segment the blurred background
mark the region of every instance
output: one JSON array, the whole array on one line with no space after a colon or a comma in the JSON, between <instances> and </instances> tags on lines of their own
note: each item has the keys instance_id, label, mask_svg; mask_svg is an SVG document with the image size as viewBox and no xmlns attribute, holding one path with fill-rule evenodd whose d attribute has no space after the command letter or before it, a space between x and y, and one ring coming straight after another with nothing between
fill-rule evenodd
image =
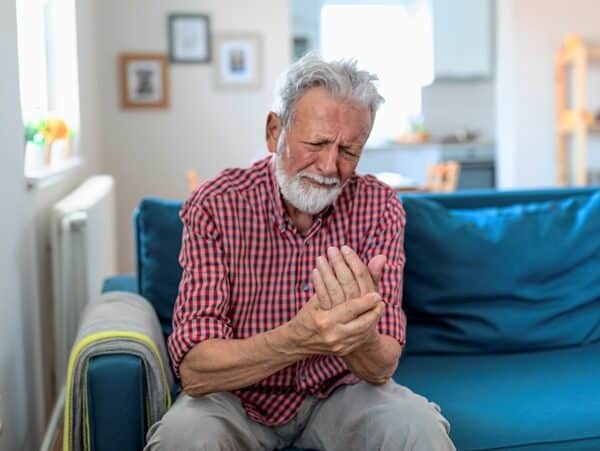
<instances>
[{"instance_id":1,"label":"blurred background","mask_svg":"<svg viewBox=\"0 0 600 451\"><path fill-rule=\"evenodd\" d=\"M39 449L63 382L57 361L57 227L53 222L58 204L94 174L108 174L111 206L109 269L122 274L136 271L131 214L144 196L185 199L196 184L229 167L245 167L265 155L264 128L277 78L289 64L313 49L330 58L356 58L360 66L379 75L379 88L386 99L359 164L359 172L375 174L402 189L428 190L431 169L455 161L461 169L452 190L537 188L599 182L600 69L591 63L600 42L600 7L597 0L229 0L8 0L0 2L0 116L2 208L0 266L0 332L0 450Z\"/></svg>"}]
</instances>

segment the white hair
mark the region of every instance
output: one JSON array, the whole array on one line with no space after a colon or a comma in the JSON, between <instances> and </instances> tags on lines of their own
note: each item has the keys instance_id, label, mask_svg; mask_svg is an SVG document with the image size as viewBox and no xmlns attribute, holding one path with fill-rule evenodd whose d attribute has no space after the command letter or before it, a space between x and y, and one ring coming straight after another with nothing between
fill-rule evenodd
<instances>
[{"instance_id":1,"label":"white hair","mask_svg":"<svg viewBox=\"0 0 600 451\"><path fill-rule=\"evenodd\" d=\"M290 66L288 70L281 75L275 91L275 97L272 109L281 119L283 128L287 128L293 116L295 105L308 89L315 87L323 87L335 99L352 102L358 106L366 106L370 108L372 122L376 112L384 100L378 92L374 82L379 79L376 75L357 68L356 60L341 60L329 62L324 61L317 53L311 52Z\"/></svg>"}]
</instances>

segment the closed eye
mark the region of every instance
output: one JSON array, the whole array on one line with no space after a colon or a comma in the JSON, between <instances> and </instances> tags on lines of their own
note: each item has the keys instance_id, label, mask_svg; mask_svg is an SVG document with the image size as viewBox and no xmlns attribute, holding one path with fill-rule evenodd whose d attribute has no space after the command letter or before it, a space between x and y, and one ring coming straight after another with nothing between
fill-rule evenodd
<instances>
[{"instance_id":1,"label":"closed eye","mask_svg":"<svg viewBox=\"0 0 600 451\"><path fill-rule=\"evenodd\" d=\"M321 142L303 142L303 143L308 145L312 147L322 147L322 146L327 144L326 140Z\"/></svg>"},{"instance_id":2,"label":"closed eye","mask_svg":"<svg viewBox=\"0 0 600 451\"><path fill-rule=\"evenodd\" d=\"M348 156L354 158L358 158L358 154L354 153L351 148L343 147L340 148L341 152L342 152Z\"/></svg>"}]
</instances>

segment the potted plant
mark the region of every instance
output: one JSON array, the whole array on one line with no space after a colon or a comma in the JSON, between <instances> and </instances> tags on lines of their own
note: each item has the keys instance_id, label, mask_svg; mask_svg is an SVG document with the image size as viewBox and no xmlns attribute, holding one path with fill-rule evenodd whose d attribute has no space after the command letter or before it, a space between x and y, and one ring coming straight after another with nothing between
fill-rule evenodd
<instances>
[{"instance_id":1,"label":"potted plant","mask_svg":"<svg viewBox=\"0 0 600 451\"><path fill-rule=\"evenodd\" d=\"M24 126L27 156L33 166L39 166L40 157L43 155L43 166L50 166L52 162L52 147L55 142L61 140L65 140L65 158L69 158L72 152L71 147L71 138L74 134L63 119L55 117L49 117L44 119L26 121Z\"/></svg>"}]
</instances>

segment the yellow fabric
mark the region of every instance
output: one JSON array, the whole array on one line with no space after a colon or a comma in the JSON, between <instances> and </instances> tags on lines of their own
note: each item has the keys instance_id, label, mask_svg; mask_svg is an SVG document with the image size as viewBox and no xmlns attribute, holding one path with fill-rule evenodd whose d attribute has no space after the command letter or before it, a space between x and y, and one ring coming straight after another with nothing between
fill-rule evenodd
<instances>
[{"instance_id":1,"label":"yellow fabric","mask_svg":"<svg viewBox=\"0 0 600 451\"><path fill-rule=\"evenodd\" d=\"M89 335L78 342L72 351L69 360L67 375L64 420L63 451L72 451L72 445L70 442L70 414L72 395L73 374L75 363L83 349L94 343L106 340L123 339L127 339L139 342L148 346L155 355L160 365L162 372L163 382L167 388L167 395L166 404L167 410L171 404L170 389L164 365L159 352L156 346L149 337L140 333L125 331L105 331ZM85 407L84 412L85 417L84 422L87 433L87 448L91 449L89 426L88 410ZM87 395L85 401L87 405ZM85 367L87 370L87 362ZM146 399L147 404L149 399Z\"/></svg>"}]
</instances>

